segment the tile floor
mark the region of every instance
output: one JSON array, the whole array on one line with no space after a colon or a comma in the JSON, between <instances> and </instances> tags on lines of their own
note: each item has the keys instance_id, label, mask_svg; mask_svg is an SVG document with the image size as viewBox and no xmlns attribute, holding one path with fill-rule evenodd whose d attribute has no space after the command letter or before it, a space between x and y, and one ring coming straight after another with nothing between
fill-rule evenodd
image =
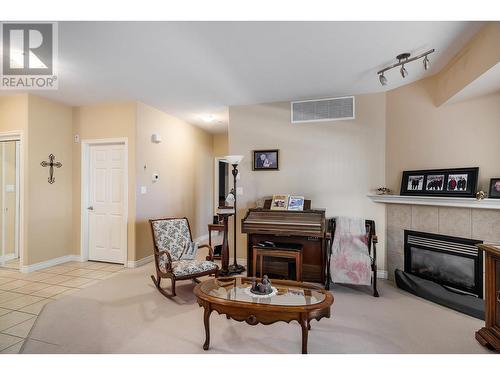
<instances>
[{"instance_id":1,"label":"tile floor","mask_svg":"<svg viewBox=\"0 0 500 375\"><path fill-rule=\"evenodd\" d=\"M61 298L78 290L114 276L126 269L121 265L96 262L68 262L63 264L44 269L40 271L29 273L21 273L13 267L0 267L0 353L6 354L18 353L31 329L38 315L44 306L54 300Z\"/></svg>"}]
</instances>

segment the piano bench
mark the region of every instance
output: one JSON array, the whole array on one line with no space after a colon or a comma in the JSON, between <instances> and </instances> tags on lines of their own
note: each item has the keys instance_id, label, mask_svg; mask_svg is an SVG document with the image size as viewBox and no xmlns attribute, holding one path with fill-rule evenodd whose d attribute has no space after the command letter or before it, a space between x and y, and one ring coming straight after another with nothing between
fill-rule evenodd
<instances>
[{"instance_id":1,"label":"piano bench","mask_svg":"<svg viewBox=\"0 0 500 375\"><path fill-rule=\"evenodd\" d=\"M288 248L284 247L271 247L253 246L253 263L252 261L253 277L257 276L256 275L257 267L257 261L260 256L259 268L261 278L264 274L263 269L263 258L267 256L268 257L291 259L295 260L296 281L302 281L302 267L303 249L302 245L293 244L293 247Z\"/></svg>"}]
</instances>

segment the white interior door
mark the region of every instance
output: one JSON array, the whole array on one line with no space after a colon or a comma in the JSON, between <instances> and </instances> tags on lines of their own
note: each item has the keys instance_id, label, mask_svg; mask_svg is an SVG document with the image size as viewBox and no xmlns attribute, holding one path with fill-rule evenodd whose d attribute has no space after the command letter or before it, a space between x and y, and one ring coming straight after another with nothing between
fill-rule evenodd
<instances>
[{"instance_id":1,"label":"white interior door","mask_svg":"<svg viewBox=\"0 0 500 375\"><path fill-rule=\"evenodd\" d=\"M89 162L88 209L88 236L89 260L101 261L124 264L126 257L127 239L126 206L126 179L125 148L123 144L106 144L102 145L90 145Z\"/></svg>"}]
</instances>

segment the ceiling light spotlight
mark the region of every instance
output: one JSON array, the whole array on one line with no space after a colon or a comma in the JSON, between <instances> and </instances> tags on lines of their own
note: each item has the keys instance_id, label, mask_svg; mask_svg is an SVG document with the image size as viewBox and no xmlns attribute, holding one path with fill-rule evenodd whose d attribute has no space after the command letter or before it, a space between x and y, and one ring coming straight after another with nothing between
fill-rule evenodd
<instances>
[{"instance_id":1,"label":"ceiling light spotlight","mask_svg":"<svg viewBox=\"0 0 500 375\"><path fill-rule=\"evenodd\" d=\"M408 74L408 73L405 67L404 68L404 63L401 67L400 72L402 77L405 78Z\"/></svg>"},{"instance_id":2,"label":"ceiling light spotlight","mask_svg":"<svg viewBox=\"0 0 500 375\"><path fill-rule=\"evenodd\" d=\"M428 70L430 66L430 62L427 55L426 55L423 61L423 65L425 70Z\"/></svg>"},{"instance_id":3,"label":"ceiling light spotlight","mask_svg":"<svg viewBox=\"0 0 500 375\"><path fill-rule=\"evenodd\" d=\"M383 73L379 75L379 79L382 86L385 86L387 83L387 79L384 75L384 73Z\"/></svg>"},{"instance_id":4,"label":"ceiling light spotlight","mask_svg":"<svg viewBox=\"0 0 500 375\"><path fill-rule=\"evenodd\" d=\"M436 51L432 49L419 55L414 57L409 57L412 55L409 53L402 53L396 56L397 62L392 64L393 65L388 66L377 72L381 85L385 86L387 84L387 80L384 74L385 72L397 67L401 67L400 69L400 73L403 78L408 77L408 72L405 67L405 65L418 59L423 58L423 65L425 70L428 70L430 66L430 62L428 58L428 55Z\"/></svg>"}]
</instances>

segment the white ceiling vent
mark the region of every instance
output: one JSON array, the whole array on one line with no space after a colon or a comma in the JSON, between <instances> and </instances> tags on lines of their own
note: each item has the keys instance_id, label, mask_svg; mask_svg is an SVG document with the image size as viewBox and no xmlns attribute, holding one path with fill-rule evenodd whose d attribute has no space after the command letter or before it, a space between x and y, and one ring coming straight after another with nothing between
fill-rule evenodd
<instances>
[{"instance_id":1,"label":"white ceiling vent","mask_svg":"<svg viewBox=\"0 0 500 375\"><path fill-rule=\"evenodd\" d=\"M353 95L348 97L330 98L322 99L298 101L291 102L291 122L295 123L318 122L325 121L346 120L355 119L355 99Z\"/></svg>"}]
</instances>

